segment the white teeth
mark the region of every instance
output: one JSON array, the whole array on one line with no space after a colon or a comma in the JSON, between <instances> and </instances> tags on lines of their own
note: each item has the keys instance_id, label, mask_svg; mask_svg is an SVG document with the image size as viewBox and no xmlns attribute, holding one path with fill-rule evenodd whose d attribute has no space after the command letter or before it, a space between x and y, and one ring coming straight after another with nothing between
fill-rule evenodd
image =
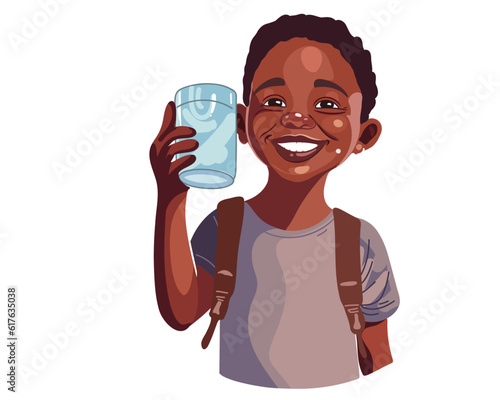
<instances>
[{"instance_id":1,"label":"white teeth","mask_svg":"<svg viewBox=\"0 0 500 400\"><path fill-rule=\"evenodd\" d=\"M281 143L278 143L279 145L289 151L294 152L306 152L315 149L318 145L313 143L305 142L285 142Z\"/></svg>"}]
</instances>

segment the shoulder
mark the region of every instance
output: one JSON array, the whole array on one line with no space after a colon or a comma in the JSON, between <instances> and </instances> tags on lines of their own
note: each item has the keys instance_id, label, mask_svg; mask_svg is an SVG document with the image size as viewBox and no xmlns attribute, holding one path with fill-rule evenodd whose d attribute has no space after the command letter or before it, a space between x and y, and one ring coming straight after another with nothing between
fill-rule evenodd
<instances>
[{"instance_id":1,"label":"shoulder","mask_svg":"<svg viewBox=\"0 0 500 400\"><path fill-rule=\"evenodd\" d=\"M374 226L365 220L357 217L346 212L340 209L333 209L334 216L340 217L344 216L343 219L348 220L345 218L349 217L349 220L354 221L359 221L360 225L360 235L361 239L365 241L372 240L381 240L380 236ZM353 222L349 222L350 225Z\"/></svg>"},{"instance_id":2,"label":"shoulder","mask_svg":"<svg viewBox=\"0 0 500 400\"><path fill-rule=\"evenodd\" d=\"M362 309L366 321L371 322L377 322L385 319L392 315L399 306L399 295L397 290L391 265L387 251L380 235L373 225L364 220L360 220L361 224L360 252L361 258L361 274L363 294L363 302Z\"/></svg>"},{"instance_id":3,"label":"shoulder","mask_svg":"<svg viewBox=\"0 0 500 400\"><path fill-rule=\"evenodd\" d=\"M379 233L372 224L363 219L359 219L359 220L361 224L361 230L360 235L362 239L370 240L381 240L381 237Z\"/></svg>"},{"instance_id":4,"label":"shoulder","mask_svg":"<svg viewBox=\"0 0 500 400\"><path fill-rule=\"evenodd\" d=\"M374 226L368 222L360 218L361 225L360 232L360 243L362 251L370 253L368 256L372 257L378 253L380 257L381 255L386 254L386 250L384 242L380 234Z\"/></svg>"}]
</instances>

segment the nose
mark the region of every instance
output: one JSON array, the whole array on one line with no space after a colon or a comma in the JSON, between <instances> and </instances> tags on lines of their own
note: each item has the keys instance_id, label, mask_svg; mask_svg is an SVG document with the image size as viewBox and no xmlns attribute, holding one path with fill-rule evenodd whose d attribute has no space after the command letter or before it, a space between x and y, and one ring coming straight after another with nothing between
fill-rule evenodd
<instances>
[{"instance_id":1,"label":"nose","mask_svg":"<svg viewBox=\"0 0 500 400\"><path fill-rule=\"evenodd\" d=\"M290 112L284 114L281 118L281 123L285 128L296 129L312 129L316 125L314 120L310 117L306 115L302 114L298 112Z\"/></svg>"}]
</instances>

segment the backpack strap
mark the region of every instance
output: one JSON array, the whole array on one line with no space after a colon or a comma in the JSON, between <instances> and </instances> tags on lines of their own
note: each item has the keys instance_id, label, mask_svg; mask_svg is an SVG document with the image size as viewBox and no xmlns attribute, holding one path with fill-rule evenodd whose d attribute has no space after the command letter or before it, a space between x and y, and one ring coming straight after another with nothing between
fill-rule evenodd
<instances>
[{"instance_id":1,"label":"backpack strap","mask_svg":"<svg viewBox=\"0 0 500 400\"><path fill-rule=\"evenodd\" d=\"M202 341L202 348L206 349L210 342L218 321L223 319L226 314L231 296L234 292L239 243L244 211L244 199L240 196L219 201L217 208L217 219L218 223L216 253L214 280L214 286L211 309L209 314L211 318L210 325Z\"/></svg>"},{"instance_id":2,"label":"backpack strap","mask_svg":"<svg viewBox=\"0 0 500 400\"><path fill-rule=\"evenodd\" d=\"M335 237L336 246L335 253L337 282L340 298L345 310L349 323L351 331L356 335L359 355L365 360L368 356L362 337L362 333L365 327L365 319L360 307L362 303L361 269L360 250L360 236L361 224L360 220L345 212L337 208L333 209Z\"/></svg>"}]
</instances>

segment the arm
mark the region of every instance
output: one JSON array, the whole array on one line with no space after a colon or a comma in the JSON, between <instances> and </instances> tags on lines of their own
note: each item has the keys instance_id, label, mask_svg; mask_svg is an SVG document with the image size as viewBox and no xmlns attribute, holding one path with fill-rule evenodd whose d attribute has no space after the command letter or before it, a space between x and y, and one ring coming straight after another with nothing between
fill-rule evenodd
<instances>
[{"instance_id":1,"label":"arm","mask_svg":"<svg viewBox=\"0 0 500 400\"><path fill-rule=\"evenodd\" d=\"M159 197L157 210L155 234L154 255L155 284L158 307L163 318L171 327L177 330L184 330L197 320L210 308L213 284L213 277L202 268L195 267L191 255L189 242L186 227L185 214L186 192L170 200Z\"/></svg>"},{"instance_id":2,"label":"arm","mask_svg":"<svg viewBox=\"0 0 500 400\"><path fill-rule=\"evenodd\" d=\"M363 341L367 351L368 357L365 359L359 356L360 365L363 375L367 375L378 370L385 366L389 365L393 361L389 346L387 328L387 319L379 322L366 322L365 328L362 334Z\"/></svg>"},{"instance_id":3,"label":"arm","mask_svg":"<svg viewBox=\"0 0 500 400\"><path fill-rule=\"evenodd\" d=\"M362 221L361 240L362 279L363 293L363 303L361 307L365 318L365 328L362 334L363 341L367 350L368 358L364 360L359 357L362 374L367 375L393 362L388 339L388 318L395 313L399 305L399 297L392 269L384 243L375 228L365 221Z\"/></svg>"},{"instance_id":4,"label":"arm","mask_svg":"<svg viewBox=\"0 0 500 400\"><path fill-rule=\"evenodd\" d=\"M185 209L188 187L181 182L178 175L180 170L193 163L195 159L195 155L187 155L174 161L174 156L179 153L192 151L198 147L197 141L193 139L187 139L194 136L196 132L192 128L181 126L175 128L175 106L172 101L166 107L162 127L150 150L150 159L157 183L158 191L158 199L155 230L154 249L154 264L156 293L159 310L165 321L173 328L177 330L185 330L209 309L211 301L211 289L213 285L213 278L201 268L196 269L191 255L185 220ZM186 140L176 141L181 138Z\"/></svg>"}]
</instances>

